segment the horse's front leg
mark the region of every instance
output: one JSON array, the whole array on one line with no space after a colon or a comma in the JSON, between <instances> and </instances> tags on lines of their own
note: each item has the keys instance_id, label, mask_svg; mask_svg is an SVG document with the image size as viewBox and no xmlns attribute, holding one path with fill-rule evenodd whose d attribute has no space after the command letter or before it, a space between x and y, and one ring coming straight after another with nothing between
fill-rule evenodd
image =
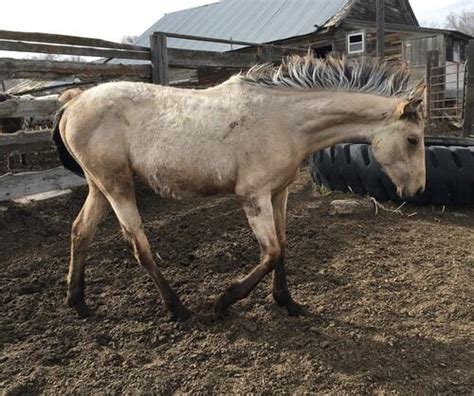
<instances>
[{"instance_id":1,"label":"horse's front leg","mask_svg":"<svg viewBox=\"0 0 474 396\"><path fill-rule=\"evenodd\" d=\"M216 316L222 315L229 306L239 300L247 297L264 276L273 269L275 264L280 261L281 252L276 233L271 197L270 193L243 198L242 204L250 225L260 245L261 251L261 255L260 262L251 273L242 279L234 282L226 291L217 298L214 309Z\"/></svg>"},{"instance_id":2,"label":"horse's front leg","mask_svg":"<svg viewBox=\"0 0 474 396\"><path fill-rule=\"evenodd\" d=\"M304 308L293 300L288 289L284 262L287 243L286 236L286 215L288 192L288 188L287 188L273 195L272 199L273 213L277 236L281 252L280 258L274 263L273 282L273 296L278 305L286 307L287 310L290 316L295 316L304 315L306 312Z\"/></svg>"}]
</instances>

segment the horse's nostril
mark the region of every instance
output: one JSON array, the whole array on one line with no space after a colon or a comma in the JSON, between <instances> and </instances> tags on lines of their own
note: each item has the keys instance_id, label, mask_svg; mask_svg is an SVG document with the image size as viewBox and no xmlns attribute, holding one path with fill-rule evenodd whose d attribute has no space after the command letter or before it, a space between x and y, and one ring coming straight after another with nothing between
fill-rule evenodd
<instances>
[{"instance_id":1,"label":"horse's nostril","mask_svg":"<svg viewBox=\"0 0 474 396\"><path fill-rule=\"evenodd\" d=\"M425 188L421 187L417 190L416 195L420 196L421 195L424 193L424 189Z\"/></svg>"}]
</instances>

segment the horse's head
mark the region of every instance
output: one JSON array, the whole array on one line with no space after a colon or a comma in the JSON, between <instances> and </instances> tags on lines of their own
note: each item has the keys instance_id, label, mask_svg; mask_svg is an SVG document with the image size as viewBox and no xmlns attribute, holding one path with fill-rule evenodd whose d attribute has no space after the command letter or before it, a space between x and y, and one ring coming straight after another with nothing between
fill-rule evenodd
<instances>
[{"instance_id":1,"label":"horse's head","mask_svg":"<svg viewBox=\"0 0 474 396\"><path fill-rule=\"evenodd\" d=\"M375 157L391 180L396 186L398 195L403 198L420 194L424 191L426 178L424 142L424 123L420 107L424 96L425 84L419 84L410 98L398 100L392 114L388 115L385 126L372 140L372 148Z\"/></svg>"}]
</instances>

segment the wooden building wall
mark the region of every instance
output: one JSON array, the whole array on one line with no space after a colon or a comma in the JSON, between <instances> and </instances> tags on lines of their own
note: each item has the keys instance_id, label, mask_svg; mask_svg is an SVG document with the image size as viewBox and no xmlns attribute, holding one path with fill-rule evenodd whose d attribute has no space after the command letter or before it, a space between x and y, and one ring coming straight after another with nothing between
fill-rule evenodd
<instances>
[{"instance_id":1,"label":"wooden building wall","mask_svg":"<svg viewBox=\"0 0 474 396\"><path fill-rule=\"evenodd\" d=\"M385 10L386 18L385 16L386 23L404 24L407 25L419 26L418 22L410 10L408 0L385 0ZM349 19L365 21L376 21L376 0L356 0L352 6L346 18Z\"/></svg>"},{"instance_id":2,"label":"wooden building wall","mask_svg":"<svg viewBox=\"0 0 474 396\"><path fill-rule=\"evenodd\" d=\"M430 51L439 51L440 56L439 58L440 64L444 64L446 60L445 43L445 39L444 35L439 35L437 36L408 40L403 43L403 59L413 66L427 65L428 53Z\"/></svg>"}]
</instances>

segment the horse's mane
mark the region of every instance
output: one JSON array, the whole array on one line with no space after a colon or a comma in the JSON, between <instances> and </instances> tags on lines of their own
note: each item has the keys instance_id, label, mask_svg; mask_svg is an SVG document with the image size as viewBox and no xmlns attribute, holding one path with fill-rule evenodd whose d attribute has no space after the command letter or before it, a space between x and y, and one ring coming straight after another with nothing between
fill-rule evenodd
<instances>
[{"instance_id":1,"label":"horse's mane","mask_svg":"<svg viewBox=\"0 0 474 396\"><path fill-rule=\"evenodd\" d=\"M394 68L373 58L364 57L356 60L332 56L325 59L316 58L311 54L303 56L292 56L285 59L281 65L276 67L271 64L262 64L254 66L248 71L239 75L238 78L243 82L255 84L271 88L302 90L330 90L363 92L388 97L408 97L412 94L414 89L409 83L409 74L406 67Z\"/></svg>"}]
</instances>

